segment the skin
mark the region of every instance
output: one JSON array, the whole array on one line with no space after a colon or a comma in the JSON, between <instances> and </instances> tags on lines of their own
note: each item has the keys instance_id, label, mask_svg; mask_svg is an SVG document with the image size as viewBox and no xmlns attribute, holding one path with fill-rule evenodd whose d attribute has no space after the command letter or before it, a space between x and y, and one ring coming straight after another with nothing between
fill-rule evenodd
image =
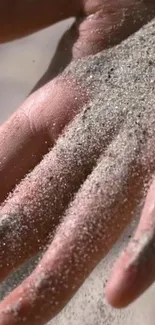
<instances>
[{"instance_id":1,"label":"skin","mask_svg":"<svg viewBox=\"0 0 155 325\"><path fill-rule=\"evenodd\" d=\"M118 200L119 192L113 205L106 207L106 197L110 190L110 185L105 184L105 177L99 177L99 188L106 187L106 193L94 197L96 200L105 202L104 208L109 217L114 216L114 221L113 225L101 217L103 213L103 206L99 207L98 212L92 212L95 205L92 188L94 183L94 173L99 172L106 163L103 159L92 174L92 163L88 163L84 175L77 164L73 175L67 174L65 192L60 210L55 209L54 222L47 223L44 232L38 214L44 210L44 196L40 206L32 210L31 220L37 230L36 237L31 226L27 237L21 229L21 236L17 241L20 258L17 251L13 259L9 248L14 236L13 228L9 231L9 222L11 223L11 212L17 202L24 206L39 198L39 188L43 187L42 173L44 168L43 155L51 149L51 158L54 154L52 148L65 127L74 117L91 96L85 89L79 87L70 74L65 82L59 71L75 59L95 53L120 42L131 34L135 32L155 15L155 8L154 1L112 0L100 0L69 1L65 0L49 1L45 0L31 1L20 1L0 0L0 41L4 42L27 35L61 20L72 16L76 16L76 22L72 27L63 37L58 47L55 57L48 70L35 88L40 90L35 91L16 112L0 129L0 175L1 183L0 200L2 204L1 211L1 221L8 213L8 223L1 223L1 237L0 242L1 248L0 259L1 263L0 276L2 280L23 262L48 244L48 248L39 264L30 276L0 304L0 325L42 325L57 314L68 302L92 270L105 255L119 237L126 224L130 222L133 209L135 205L135 198L139 198L143 183L144 171L137 166L138 170L137 179L130 172L126 181L129 189L125 198L129 199L130 204L124 205L124 198ZM147 196L140 223L134 238L139 244L146 233L146 241L136 252L132 249L134 241L132 240L127 249L117 264L113 274L107 286L106 295L109 303L115 307L123 307L129 304L143 292L154 281L155 267L153 253L155 228L154 215L154 200L155 184L154 179ZM30 178L23 181L18 190L14 192L11 198L4 202L6 197L28 172L38 165L38 170L30 174ZM107 241L103 240L102 232L107 226L111 239ZM53 170L58 170L58 176L62 176L54 158L52 168L49 172L53 178ZM70 208L65 212L71 196L78 191L78 193ZM30 226L30 219L22 220L23 225ZM53 193L51 188L47 201L50 204ZM65 166L65 151L61 158L61 164ZM64 215L63 222L59 223L59 214ZM37 182L33 182L35 173L37 173ZM77 191L84 180L85 182L81 190ZM89 234L85 235L84 229L89 229ZM69 276L63 277L67 268ZM118 186L123 190L124 182ZM83 194L85 189L87 194L85 200ZM53 232L58 225L57 234ZM52 237L49 242L49 236L52 232ZM122 215L127 216L125 222ZM116 227L119 220L120 228ZM122 15L125 9L126 15ZM5 245L2 250L4 239Z\"/></svg>"}]
</instances>

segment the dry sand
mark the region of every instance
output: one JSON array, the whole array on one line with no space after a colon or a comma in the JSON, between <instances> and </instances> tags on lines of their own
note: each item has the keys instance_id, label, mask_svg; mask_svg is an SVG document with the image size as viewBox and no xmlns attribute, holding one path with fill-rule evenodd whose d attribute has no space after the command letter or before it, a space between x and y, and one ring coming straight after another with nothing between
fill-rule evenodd
<instances>
[{"instance_id":1,"label":"dry sand","mask_svg":"<svg viewBox=\"0 0 155 325\"><path fill-rule=\"evenodd\" d=\"M84 108L66 132L65 136L60 138L55 148L32 173L32 179L37 196L35 202L29 199L29 206L25 207L25 191L29 182L29 178L21 184L16 197L11 199L10 207L6 212L4 206L4 213L12 212L20 216L20 220L26 215L31 216L32 210L37 209L44 197L43 192L48 199L50 195L52 204L44 207L38 217L43 221L43 215L46 210L60 215L64 208L63 204L64 196L68 192L67 203L71 197L73 186L74 176L76 180L75 192L86 175L86 169L89 173L99 157L100 162L76 199L80 206L84 192L87 198L90 194L90 189L94 191L106 184L106 189L100 213L105 206L108 215L112 204L119 193L126 199L129 190L123 186L127 184L127 178L129 174L134 179L139 174L139 168L149 172L143 186L150 176L155 149L153 144L154 134L155 115L154 111L155 99L154 93L155 81L154 75L155 69L155 60L154 56L155 48L155 22L153 21L133 36L114 48L83 60L73 63L66 73L72 73L78 82L89 88L93 96L88 106ZM98 306L97 310L92 307L91 322L88 316L88 323L97 325L103 322L107 325L128 323L132 321L134 325L139 324L147 324L143 320L135 319L131 312L119 312L113 313L103 304L101 292L98 298ZM68 307L69 311L66 317L67 324L78 323L75 316L71 314L70 307ZM95 306L95 294L91 293L90 305ZM38 184L38 178L39 172L45 184ZM16 244L11 246L11 250L18 251L18 240ZM62 324L61 315L54 322L54 324ZM102 283L101 269L98 268L100 276L98 281ZM139 197L135 202L137 207L140 202ZM94 209L92 218L98 209ZM54 195L58 189L58 196ZM82 324L87 324L87 319ZM91 164L87 163L91 158ZM102 202L99 197L99 205ZM20 200L18 195L20 189ZM14 202L16 204L13 212ZM92 282L90 277L88 283ZM84 316L87 313L83 310ZM127 314L131 315L126 319ZM106 148L110 142L110 146Z\"/></svg>"}]
</instances>

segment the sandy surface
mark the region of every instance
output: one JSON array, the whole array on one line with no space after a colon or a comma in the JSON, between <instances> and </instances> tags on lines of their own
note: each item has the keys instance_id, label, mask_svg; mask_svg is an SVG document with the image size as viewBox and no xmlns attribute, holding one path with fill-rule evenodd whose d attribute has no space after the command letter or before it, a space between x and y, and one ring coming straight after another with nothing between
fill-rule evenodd
<instances>
[{"instance_id":1,"label":"sandy surface","mask_svg":"<svg viewBox=\"0 0 155 325\"><path fill-rule=\"evenodd\" d=\"M8 118L11 113L17 108L46 69L54 52L57 41L64 29L64 23L57 26L19 41L0 46L0 81L1 119L1 123ZM128 324L139 325L154 325L154 318L155 316L153 298L155 295L155 289L154 287L131 307L123 311L115 311L107 306L104 297L104 285L114 260L118 254L120 247L122 248L127 238L127 234L125 234L114 249L108 256L95 270L64 311L49 324L54 325L103 325L101 324L109 325L113 324L120 325ZM5 291L7 291L13 281L11 280L0 288L0 296L2 297Z\"/></svg>"}]
</instances>

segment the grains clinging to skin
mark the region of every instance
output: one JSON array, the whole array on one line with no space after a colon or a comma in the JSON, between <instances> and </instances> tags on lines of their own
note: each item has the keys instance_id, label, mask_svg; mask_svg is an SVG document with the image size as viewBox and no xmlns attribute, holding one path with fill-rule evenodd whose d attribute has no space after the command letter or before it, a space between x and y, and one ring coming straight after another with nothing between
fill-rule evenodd
<instances>
[{"instance_id":1,"label":"grains clinging to skin","mask_svg":"<svg viewBox=\"0 0 155 325\"><path fill-rule=\"evenodd\" d=\"M61 226L58 235L62 238L77 235L80 245L85 235L88 240L88 246L79 246L75 256L75 262L80 265L81 257L90 264L90 257L94 249L98 252L98 246L94 247L94 233L109 245L111 228L119 228L120 221L113 215L121 208L115 204L121 197L123 209L130 206L129 194L132 190L129 178L137 181L138 192L132 206L137 207L143 195L139 191L151 177L154 169L155 148L154 144L155 122L155 98L154 94L155 84L155 36L154 32L155 22L153 21L133 36L116 47L102 52L94 56L73 62L68 70L64 73L64 77L70 74L74 77L79 85L83 85L91 95L90 102L85 106L66 130L63 136L59 138L55 147L21 184L10 197L8 202L2 209L2 214L6 216L2 220L0 229L8 252L8 261L6 256L7 263L13 263L10 259L10 251L14 259L16 253L20 253L21 235L23 235L27 246L30 230L37 242L39 239L37 227L41 227L43 234L49 224L52 233L52 223L56 225L69 203L73 198L76 191L81 188L67 211L67 215L71 218L67 221L63 220L68 226L65 233L61 233ZM4 255L4 247L1 247L0 265L3 265ZM62 278L60 273L60 279L66 287L66 279ZM83 222L88 220L85 230ZM79 221L79 214L85 217ZM103 232L103 222L105 222L105 228ZM123 226L128 222L124 219ZM89 173L89 178L84 182ZM55 294L53 298L57 302ZM74 224L79 225L76 229ZM89 271L85 268L84 272Z\"/></svg>"}]
</instances>

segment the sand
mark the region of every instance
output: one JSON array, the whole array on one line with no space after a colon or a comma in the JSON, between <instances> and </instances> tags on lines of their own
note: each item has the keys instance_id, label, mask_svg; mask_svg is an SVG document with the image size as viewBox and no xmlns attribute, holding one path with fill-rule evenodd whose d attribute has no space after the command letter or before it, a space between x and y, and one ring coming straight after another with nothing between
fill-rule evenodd
<instances>
[{"instance_id":1,"label":"sand","mask_svg":"<svg viewBox=\"0 0 155 325\"><path fill-rule=\"evenodd\" d=\"M5 262L10 266L17 261L16 256L21 256L22 262L21 235L24 236L25 246L29 256L32 250L31 243L29 239L30 230L33 234L33 241L38 242L38 229L42 229L42 234L45 235L47 228L52 235L53 228L62 217L70 201L73 201L67 211L67 218L63 220L67 227L67 235L76 236L80 247L78 258L83 258L85 263L90 263L88 257L94 255L94 239L97 235L98 241L95 248L98 253L101 242L106 245L102 254L106 254L110 246L117 238L115 231L116 227L120 233L138 207L145 194L147 185L152 177L155 151L154 138L155 113L154 109L155 99L154 93L155 81L155 61L154 57L155 47L155 20L119 45L113 48L102 52L97 55L75 62L64 72L64 79L67 74L72 74L80 86L84 86L91 95L90 103L81 109L80 113L66 130L63 136L59 138L55 147L19 186L1 210L2 217L0 230L6 247L0 247L0 266ZM81 246L81 242L86 235L89 240L89 247ZM79 222L79 215L83 215L83 220ZM58 237L63 235L60 227ZM87 225L83 229L83 221ZM93 270L94 263L90 266ZM102 259L100 253L98 259Z\"/></svg>"}]
</instances>

